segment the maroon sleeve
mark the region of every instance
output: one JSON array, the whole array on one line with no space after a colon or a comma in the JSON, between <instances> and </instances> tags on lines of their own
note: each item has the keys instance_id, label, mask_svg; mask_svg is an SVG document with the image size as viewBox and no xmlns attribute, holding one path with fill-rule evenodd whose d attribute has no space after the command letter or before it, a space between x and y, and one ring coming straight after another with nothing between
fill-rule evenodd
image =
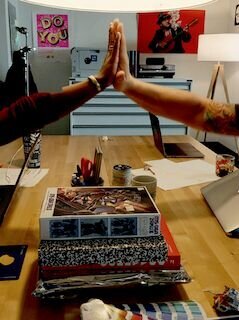
<instances>
[{"instance_id":1,"label":"maroon sleeve","mask_svg":"<svg viewBox=\"0 0 239 320\"><path fill-rule=\"evenodd\" d=\"M59 104L58 94L42 93L36 93L36 94L26 97L21 98L12 104L8 107L4 107L0 112L0 145L6 144L19 137L22 136L32 130L41 128L45 125L58 119L62 116L59 112L61 108L57 108L58 102Z\"/></svg>"},{"instance_id":2,"label":"maroon sleeve","mask_svg":"<svg viewBox=\"0 0 239 320\"><path fill-rule=\"evenodd\" d=\"M88 98L88 96L85 97L83 93L80 98L78 93L74 94L70 93L61 92L59 93L36 93L32 95L23 97L21 98L11 105L0 110L0 145L3 145L36 129L41 129L42 127L63 117L79 106L79 104L83 104Z\"/></svg>"},{"instance_id":3,"label":"maroon sleeve","mask_svg":"<svg viewBox=\"0 0 239 320\"><path fill-rule=\"evenodd\" d=\"M235 104L235 110L236 118L235 122L236 124L236 128L239 129L239 104Z\"/></svg>"}]
</instances>

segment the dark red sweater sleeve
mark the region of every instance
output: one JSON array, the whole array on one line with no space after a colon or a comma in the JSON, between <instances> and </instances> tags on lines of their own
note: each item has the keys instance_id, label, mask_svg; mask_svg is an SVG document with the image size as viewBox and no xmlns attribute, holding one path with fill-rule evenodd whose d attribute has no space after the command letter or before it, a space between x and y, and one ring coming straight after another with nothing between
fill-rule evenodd
<instances>
[{"instance_id":1,"label":"dark red sweater sleeve","mask_svg":"<svg viewBox=\"0 0 239 320\"><path fill-rule=\"evenodd\" d=\"M24 97L18 100L14 103L7 107L2 108L0 111L0 145L8 143L19 137L23 136L33 130L42 128L45 125L57 120L61 117L68 113L70 108L66 102L63 107L60 94L41 93L37 93L30 96Z\"/></svg>"}]
</instances>

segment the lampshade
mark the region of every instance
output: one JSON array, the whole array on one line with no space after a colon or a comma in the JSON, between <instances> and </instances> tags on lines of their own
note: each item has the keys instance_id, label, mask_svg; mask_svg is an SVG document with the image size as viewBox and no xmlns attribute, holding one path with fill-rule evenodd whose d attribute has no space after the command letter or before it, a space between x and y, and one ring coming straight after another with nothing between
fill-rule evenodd
<instances>
[{"instance_id":1,"label":"lampshade","mask_svg":"<svg viewBox=\"0 0 239 320\"><path fill-rule=\"evenodd\" d=\"M226 33L222 34L203 34L199 36L198 49L198 61L206 61L229 62L235 62L239 61L239 33Z\"/></svg>"},{"instance_id":2,"label":"lampshade","mask_svg":"<svg viewBox=\"0 0 239 320\"><path fill-rule=\"evenodd\" d=\"M119 1L111 0L21 0L21 1L37 5L52 7L70 10L94 11L107 12L143 12L171 10L183 8L186 8L203 5L217 1L218 0L117 0Z\"/></svg>"}]
</instances>

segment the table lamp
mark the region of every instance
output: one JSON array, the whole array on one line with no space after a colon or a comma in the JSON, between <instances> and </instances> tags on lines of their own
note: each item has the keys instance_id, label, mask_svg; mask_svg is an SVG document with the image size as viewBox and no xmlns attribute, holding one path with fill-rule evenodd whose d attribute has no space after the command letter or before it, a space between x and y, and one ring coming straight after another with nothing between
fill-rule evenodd
<instances>
[{"instance_id":1,"label":"table lamp","mask_svg":"<svg viewBox=\"0 0 239 320\"><path fill-rule=\"evenodd\" d=\"M64 9L84 11L115 12L148 12L169 10L173 10L182 8L186 8L203 5L217 1L218 0L130 0L132 1L124 0L115 1L113 0L20 0L32 4Z\"/></svg>"},{"instance_id":2,"label":"table lamp","mask_svg":"<svg viewBox=\"0 0 239 320\"><path fill-rule=\"evenodd\" d=\"M222 82L227 103L231 103L230 102L227 85L225 76L224 71L224 65L220 62L239 62L239 33L225 33L221 34L203 34L199 35L198 48L198 53L197 57L198 61L212 61L217 62L213 68L211 79L207 95L207 98L212 99L214 98L215 91L218 78L219 74L220 75ZM196 137L198 139L199 132L198 130ZM206 134L205 132L204 141L206 140ZM236 143L237 150L238 149L237 142Z\"/></svg>"}]
</instances>

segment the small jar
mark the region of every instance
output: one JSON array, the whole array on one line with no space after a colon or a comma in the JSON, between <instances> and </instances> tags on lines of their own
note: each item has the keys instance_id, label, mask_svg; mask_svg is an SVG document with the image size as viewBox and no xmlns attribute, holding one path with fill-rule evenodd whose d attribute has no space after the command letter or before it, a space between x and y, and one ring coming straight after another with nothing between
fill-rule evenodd
<instances>
[{"instance_id":1,"label":"small jar","mask_svg":"<svg viewBox=\"0 0 239 320\"><path fill-rule=\"evenodd\" d=\"M131 166L123 164L118 164L113 167L112 184L112 185L117 186L129 186L131 182Z\"/></svg>"},{"instance_id":2,"label":"small jar","mask_svg":"<svg viewBox=\"0 0 239 320\"><path fill-rule=\"evenodd\" d=\"M235 161L235 156L228 154L217 154L216 157L216 175L220 177L223 177L234 171Z\"/></svg>"}]
</instances>

